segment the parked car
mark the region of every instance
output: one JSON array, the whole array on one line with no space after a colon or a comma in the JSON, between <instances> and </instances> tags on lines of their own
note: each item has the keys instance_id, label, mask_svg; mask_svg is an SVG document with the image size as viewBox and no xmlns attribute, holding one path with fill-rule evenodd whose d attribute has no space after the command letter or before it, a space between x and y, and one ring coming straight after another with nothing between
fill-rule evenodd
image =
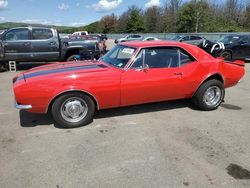
<instances>
[{"instance_id":1,"label":"parked car","mask_svg":"<svg viewBox=\"0 0 250 188\"><path fill-rule=\"evenodd\" d=\"M78 59L81 57L81 59L91 59L91 57L99 58L100 52L98 46L95 42L87 42L83 39L79 40L77 39L61 38L56 30L52 28L34 27L22 27L10 29L4 32L0 37L0 67L3 68L6 66L8 61L26 62L30 61L34 62L45 61L67 61Z\"/></svg>"},{"instance_id":2,"label":"parked car","mask_svg":"<svg viewBox=\"0 0 250 188\"><path fill-rule=\"evenodd\" d=\"M157 40L155 41L161 40L156 37L146 37L141 40L143 41L152 41Z\"/></svg>"},{"instance_id":3,"label":"parked car","mask_svg":"<svg viewBox=\"0 0 250 188\"><path fill-rule=\"evenodd\" d=\"M71 35L74 36L83 36L88 35L88 32L86 31L79 31L75 32Z\"/></svg>"},{"instance_id":4,"label":"parked car","mask_svg":"<svg viewBox=\"0 0 250 188\"><path fill-rule=\"evenodd\" d=\"M143 39L144 38L140 35L134 34L130 34L132 35L127 35L126 37L118 39L115 40L115 43L117 43L129 41L138 41Z\"/></svg>"},{"instance_id":5,"label":"parked car","mask_svg":"<svg viewBox=\"0 0 250 188\"><path fill-rule=\"evenodd\" d=\"M216 56L220 56L228 60L237 59L243 59L245 60L250 59L250 35L229 35L224 37L217 41L224 44L224 50L218 54L213 54Z\"/></svg>"},{"instance_id":6,"label":"parked car","mask_svg":"<svg viewBox=\"0 0 250 188\"><path fill-rule=\"evenodd\" d=\"M236 85L244 75L244 61L239 60L232 62L223 61L221 58L216 59L204 51L197 47L189 44L176 42L157 41L141 42L128 42L116 45L114 48L97 61L86 61L75 63L70 62L66 63L60 63L38 67L22 73L16 76L13 80L13 86L16 103L16 108L27 110L34 113L51 113L55 121L58 126L70 128L86 125L92 121L95 111L103 109L169 100L188 98L192 98L195 105L202 110L213 110L217 108L223 100L225 93L224 89Z\"/></svg>"},{"instance_id":7,"label":"parked car","mask_svg":"<svg viewBox=\"0 0 250 188\"><path fill-rule=\"evenodd\" d=\"M175 35L175 36L170 39L172 40L182 42L188 43L190 44L197 45L201 43L204 39L205 38L195 35Z\"/></svg>"}]
</instances>

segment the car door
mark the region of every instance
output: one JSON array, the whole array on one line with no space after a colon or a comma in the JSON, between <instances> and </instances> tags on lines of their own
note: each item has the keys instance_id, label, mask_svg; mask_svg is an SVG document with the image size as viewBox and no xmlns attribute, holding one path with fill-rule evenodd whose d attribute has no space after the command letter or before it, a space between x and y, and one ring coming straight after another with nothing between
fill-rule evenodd
<instances>
[{"instance_id":1,"label":"car door","mask_svg":"<svg viewBox=\"0 0 250 188\"><path fill-rule=\"evenodd\" d=\"M12 61L10 60L17 61L27 61L31 60L32 56L31 48L30 31L28 28L16 28L18 29L13 29L6 32L2 38L2 46L4 53L4 59L7 61Z\"/></svg>"},{"instance_id":2,"label":"car door","mask_svg":"<svg viewBox=\"0 0 250 188\"><path fill-rule=\"evenodd\" d=\"M187 83L183 82L183 74L191 67L187 68L180 66L181 61L180 56L180 49L175 47L158 47L156 48L150 48L142 49L137 56L134 61L131 67L125 72L123 74L121 78L121 105L123 106L143 103L175 99L184 98L188 95L193 91L195 87L190 85L194 80L190 79L190 73L188 76L184 76ZM194 62L193 60L189 60L189 62Z\"/></svg>"},{"instance_id":3,"label":"car door","mask_svg":"<svg viewBox=\"0 0 250 188\"><path fill-rule=\"evenodd\" d=\"M33 60L36 61L49 61L58 60L59 58L60 53L59 52L59 40L58 35L56 31L48 28L33 28L32 31L32 46Z\"/></svg>"}]
</instances>

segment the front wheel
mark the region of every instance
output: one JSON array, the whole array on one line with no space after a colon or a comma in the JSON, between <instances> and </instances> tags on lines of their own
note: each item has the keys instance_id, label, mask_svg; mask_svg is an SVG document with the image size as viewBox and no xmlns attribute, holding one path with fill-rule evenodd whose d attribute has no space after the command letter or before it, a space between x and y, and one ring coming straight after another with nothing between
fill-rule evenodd
<instances>
[{"instance_id":1,"label":"front wheel","mask_svg":"<svg viewBox=\"0 0 250 188\"><path fill-rule=\"evenodd\" d=\"M202 84L193 97L193 103L202 110L206 111L213 110L217 109L218 107L222 102L224 98L225 92L224 86L222 82L218 80L212 79L214 80L210 80Z\"/></svg>"},{"instance_id":2,"label":"front wheel","mask_svg":"<svg viewBox=\"0 0 250 188\"><path fill-rule=\"evenodd\" d=\"M95 110L95 104L93 100L88 96L82 93L75 92L77 93L68 93L61 96L56 99L53 104L51 110L52 115L55 121L59 127L66 128L73 128L83 126L89 124L93 119L94 114Z\"/></svg>"},{"instance_id":3,"label":"front wheel","mask_svg":"<svg viewBox=\"0 0 250 188\"><path fill-rule=\"evenodd\" d=\"M81 59L80 55L75 54L70 56L65 60L68 61L80 61Z\"/></svg>"}]
</instances>

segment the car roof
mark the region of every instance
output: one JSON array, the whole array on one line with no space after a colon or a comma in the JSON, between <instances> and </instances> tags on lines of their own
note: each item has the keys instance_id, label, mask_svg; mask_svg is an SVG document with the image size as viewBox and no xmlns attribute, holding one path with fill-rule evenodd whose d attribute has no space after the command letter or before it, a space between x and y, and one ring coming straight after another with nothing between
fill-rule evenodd
<instances>
[{"instance_id":1,"label":"car roof","mask_svg":"<svg viewBox=\"0 0 250 188\"><path fill-rule=\"evenodd\" d=\"M198 60L205 59L210 59L210 61L213 57L209 54L204 51L198 47L194 45L186 43L173 41L132 41L130 42L122 42L124 43L118 45L121 45L136 48L156 47L161 47L165 46L174 47L179 47L187 51L192 54L193 57Z\"/></svg>"},{"instance_id":2,"label":"car roof","mask_svg":"<svg viewBox=\"0 0 250 188\"><path fill-rule=\"evenodd\" d=\"M165 46L188 46L186 45L190 46L190 44L178 42L172 41L131 41L129 42L123 42L122 45L128 46L136 48L150 47Z\"/></svg>"}]
</instances>

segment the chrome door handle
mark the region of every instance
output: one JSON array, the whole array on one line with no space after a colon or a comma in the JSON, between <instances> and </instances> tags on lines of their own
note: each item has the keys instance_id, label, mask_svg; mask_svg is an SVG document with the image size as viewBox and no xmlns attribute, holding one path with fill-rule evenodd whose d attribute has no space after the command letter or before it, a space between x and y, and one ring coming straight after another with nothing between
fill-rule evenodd
<instances>
[{"instance_id":1,"label":"chrome door handle","mask_svg":"<svg viewBox=\"0 0 250 188\"><path fill-rule=\"evenodd\" d=\"M24 46L28 46L32 44L29 42L24 42L23 44Z\"/></svg>"},{"instance_id":2,"label":"chrome door handle","mask_svg":"<svg viewBox=\"0 0 250 188\"><path fill-rule=\"evenodd\" d=\"M50 42L49 44L50 46L54 46L58 43L54 42Z\"/></svg>"}]
</instances>

